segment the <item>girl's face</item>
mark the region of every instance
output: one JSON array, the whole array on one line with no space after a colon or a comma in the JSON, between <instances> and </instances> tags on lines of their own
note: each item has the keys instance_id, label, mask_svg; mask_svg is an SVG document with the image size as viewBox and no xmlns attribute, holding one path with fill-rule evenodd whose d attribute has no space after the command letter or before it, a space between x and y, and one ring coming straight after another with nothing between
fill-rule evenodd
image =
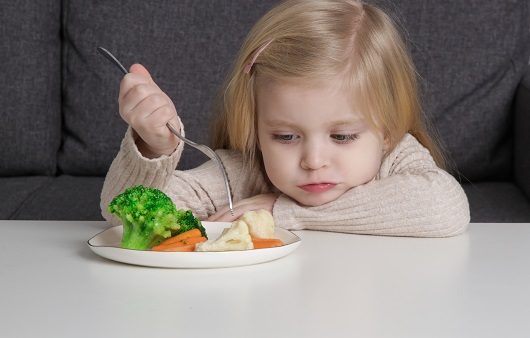
<instances>
[{"instance_id":1,"label":"girl's face","mask_svg":"<svg viewBox=\"0 0 530 338\"><path fill-rule=\"evenodd\" d=\"M259 80L257 88L258 137L267 175L273 184L282 192L304 205L317 206L333 201L350 189L371 181L378 172L384 152L389 146L382 133L374 130L364 121L361 113L356 110L351 98L341 85L341 81L331 81L324 86L313 88L297 83L282 83Z\"/></svg>"}]
</instances>

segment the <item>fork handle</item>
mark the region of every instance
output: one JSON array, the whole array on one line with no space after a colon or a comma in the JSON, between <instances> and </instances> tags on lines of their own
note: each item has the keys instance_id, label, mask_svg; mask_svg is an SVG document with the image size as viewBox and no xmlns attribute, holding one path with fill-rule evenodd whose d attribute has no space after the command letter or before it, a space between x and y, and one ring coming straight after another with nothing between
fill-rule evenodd
<instances>
[{"instance_id":1,"label":"fork handle","mask_svg":"<svg viewBox=\"0 0 530 338\"><path fill-rule=\"evenodd\" d=\"M172 124L168 122L167 125L168 129L180 139L184 142L195 148L199 150L209 157L212 160L216 162L223 176L224 181L228 199L230 212L232 216L234 216L233 207L233 203L229 184L225 169L219 156L211 148L200 145L188 139L183 136L174 128Z\"/></svg>"}]
</instances>

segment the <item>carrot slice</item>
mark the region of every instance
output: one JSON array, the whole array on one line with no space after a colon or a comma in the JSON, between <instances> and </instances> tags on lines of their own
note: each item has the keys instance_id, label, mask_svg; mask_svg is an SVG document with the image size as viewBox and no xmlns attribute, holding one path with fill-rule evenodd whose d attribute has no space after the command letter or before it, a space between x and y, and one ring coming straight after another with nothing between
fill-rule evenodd
<instances>
[{"instance_id":1,"label":"carrot slice","mask_svg":"<svg viewBox=\"0 0 530 338\"><path fill-rule=\"evenodd\" d=\"M283 246L284 244L280 239L272 238L252 238L253 246L254 244L254 249L269 248Z\"/></svg>"},{"instance_id":2,"label":"carrot slice","mask_svg":"<svg viewBox=\"0 0 530 338\"><path fill-rule=\"evenodd\" d=\"M181 233L162 242L158 245L171 245L175 243L180 242L189 238L196 237L201 237L202 235L199 229L195 228L182 233Z\"/></svg>"},{"instance_id":3,"label":"carrot slice","mask_svg":"<svg viewBox=\"0 0 530 338\"><path fill-rule=\"evenodd\" d=\"M153 251L166 252L193 252L195 249L196 244L187 244L189 245L173 246L169 245L161 246L156 246L152 248Z\"/></svg>"},{"instance_id":4,"label":"carrot slice","mask_svg":"<svg viewBox=\"0 0 530 338\"><path fill-rule=\"evenodd\" d=\"M186 239L184 239L181 241L170 244L164 245L158 245L153 247L152 250L155 251L194 251L196 243L204 242L208 239L205 237L190 237Z\"/></svg>"}]
</instances>

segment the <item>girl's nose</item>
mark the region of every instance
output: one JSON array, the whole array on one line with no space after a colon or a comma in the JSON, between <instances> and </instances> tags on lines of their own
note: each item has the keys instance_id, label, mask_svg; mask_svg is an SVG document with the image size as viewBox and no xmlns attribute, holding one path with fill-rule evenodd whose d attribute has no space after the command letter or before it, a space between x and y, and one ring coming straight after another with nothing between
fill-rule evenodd
<instances>
[{"instance_id":1,"label":"girl's nose","mask_svg":"<svg viewBox=\"0 0 530 338\"><path fill-rule=\"evenodd\" d=\"M313 144L307 144L304 148L301 158L300 165L305 170L317 170L329 166L330 160L330 152L325 149L321 145Z\"/></svg>"}]
</instances>

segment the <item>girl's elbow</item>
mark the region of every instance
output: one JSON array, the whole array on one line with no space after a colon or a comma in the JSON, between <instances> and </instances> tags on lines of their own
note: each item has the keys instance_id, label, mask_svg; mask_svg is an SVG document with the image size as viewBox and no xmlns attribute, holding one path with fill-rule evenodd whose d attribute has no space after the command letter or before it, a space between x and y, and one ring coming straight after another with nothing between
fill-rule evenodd
<instances>
[{"instance_id":1,"label":"girl's elbow","mask_svg":"<svg viewBox=\"0 0 530 338\"><path fill-rule=\"evenodd\" d=\"M445 205L438 218L438 227L437 232L439 233L439 237L450 237L462 234L466 231L470 221L470 210L467 198L462 189L462 193L463 194L452 200L457 203L449 203Z\"/></svg>"},{"instance_id":2,"label":"girl's elbow","mask_svg":"<svg viewBox=\"0 0 530 338\"><path fill-rule=\"evenodd\" d=\"M459 235L465 232L470 222L470 210L468 200L462 187L456 182L452 182L451 186L439 186L431 196L436 196L432 199L426 200L424 205L424 215L428 218L427 223L430 224L428 234L432 237L450 237Z\"/></svg>"}]
</instances>

